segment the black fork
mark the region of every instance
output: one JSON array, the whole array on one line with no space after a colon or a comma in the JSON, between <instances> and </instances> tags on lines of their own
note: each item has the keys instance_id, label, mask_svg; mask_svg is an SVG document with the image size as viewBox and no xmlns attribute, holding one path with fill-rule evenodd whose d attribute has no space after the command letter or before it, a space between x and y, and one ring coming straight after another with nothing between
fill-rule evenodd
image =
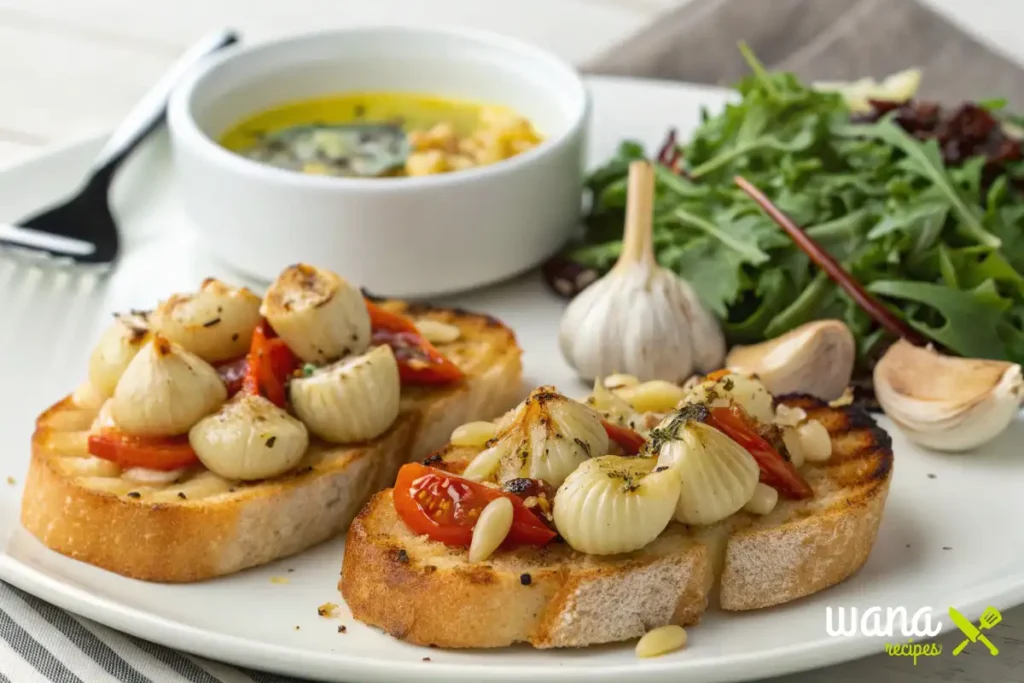
<instances>
[{"instance_id":1,"label":"black fork","mask_svg":"<svg viewBox=\"0 0 1024 683\"><path fill-rule=\"evenodd\" d=\"M0 225L0 246L57 265L77 265L110 266L116 261L120 248L119 231L108 201L109 191L117 171L126 158L163 122L170 93L184 74L207 56L238 41L238 34L229 30L223 30L205 37L184 53L168 72L137 104L105 144L77 192L65 201L19 221L14 226Z\"/></svg>"}]
</instances>

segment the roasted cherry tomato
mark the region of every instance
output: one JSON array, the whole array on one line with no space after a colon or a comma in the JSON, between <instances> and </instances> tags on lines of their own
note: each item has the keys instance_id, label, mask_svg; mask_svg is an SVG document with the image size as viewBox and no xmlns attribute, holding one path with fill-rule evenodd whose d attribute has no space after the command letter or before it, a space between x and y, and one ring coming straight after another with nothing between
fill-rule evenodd
<instances>
[{"instance_id":1,"label":"roasted cherry tomato","mask_svg":"<svg viewBox=\"0 0 1024 683\"><path fill-rule=\"evenodd\" d=\"M721 431L748 451L755 459L761 470L760 481L778 490L782 496L793 499L805 499L813 496L813 490L792 463L783 458L780 453L759 435L749 416L738 406L712 408L706 423Z\"/></svg>"},{"instance_id":2,"label":"roasted cherry tomato","mask_svg":"<svg viewBox=\"0 0 1024 683\"><path fill-rule=\"evenodd\" d=\"M488 503L499 497L506 497L512 502L514 511L513 524L503 547L522 545L544 546L557 535L516 496L418 463L411 463L403 466L399 472L393 494L396 511L405 524L416 534L424 534L447 545L468 547L472 539L474 526L481 512Z\"/></svg>"},{"instance_id":3,"label":"roasted cherry tomato","mask_svg":"<svg viewBox=\"0 0 1024 683\"><path fill-rule=\"evenodd\" d=\"M218 363L215 367L227 389L229 397L239 392L243 387L248 365L248 354L235 359Z\"/></svg>"},{"instance_id":4,"label":"roasted cherry tomato","mask_svg":"<svg viewBox=\"0 0 1024 683\"><path fill-rule=\"evenodd\" d=\"M617 425L606 420L602 419L602 423L609 438L623 448L627 455L636 455L647 441L640 434L628 428Z\"/></svg>"},{"instance_id":5,"label":"roasted cherry tomato","mask_svg":"<svg viewBox=\"0 0 1024 683\"><path fill-rule=\"evenodd\" d=\"M392 348L398 363L401 382L405 384L436 385L450 384L462 380L463 372L442 354L419 333L414 323L404 316L390 312L368 300L366 304L370 314L372 330L372 342L377 345L386 344Z\"/></svg>"},{"instance_id":6,"label":"roasted cherry tomato","mask_svg":"<svg viewBox=\"0 0 1024 683\"><path fill-rule=\"evenodd\" d=\"M279 407L283 407L287 404L286 382L298 367L299 360L283 341L277 337L268 323L265 320L259 324L254 332L247 360L243 388L248 393L254 395L262 395Z\"/></svg>"},{"instance_id":7,"label":"roasted cherry tomato","mask_svg":"<svg viewBox=\"0 0 1024 683\"><path fill-rule=\"evenodd\" d=\"M171 437L141 437L129 435L116 429L106 428L88 436L88 452L93 455L116 463L126 468L137 467L167 471L189 466L198 463L198 459L189 442L187 435Z\"/></svg>"}]
</instances>

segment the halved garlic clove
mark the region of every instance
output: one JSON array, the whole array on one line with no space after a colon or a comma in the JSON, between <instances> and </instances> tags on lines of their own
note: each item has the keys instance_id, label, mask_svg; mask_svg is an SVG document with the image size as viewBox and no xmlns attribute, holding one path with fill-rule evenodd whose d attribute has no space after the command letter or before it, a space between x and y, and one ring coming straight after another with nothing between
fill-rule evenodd
<instances>
[{"instance_id":1,"label":"halved garlic clove","mask_svg":"<svg viewBox=\"0 0 1024 683\"><path fill-rule=\"evenodd\" d=\"M733 403L739 406L749 415L763 424L771 424L775 418L774 399L759 379L741 374L731 372L714 380L705 380L691 387L680 403L679 407L690 405L705 405L709 407L726 407Z\"/></svg>"},{"instance_id":2,"label":"halved garlic clove","mask_svg":"<svg viewBox=\"0 0 1024 683\"><path fill-rule=\"evenodd\" d=\"M174 295L159 304L150 316L150 324L154 331L210 363L215 363L239 357L248 351L253 332L260 321L260 298L247 288L235 288L211 277L203 282L199 290L194 293Z\"/></svg>"},{"instance_id":3,"label":"halved garlic clove","mask_svg":"<svg viewBox=\"0 0 1024 683\"><path fill-rule=\"evenodd\" d=\"M741 446L721 432L700 421L689 418L686 410L667 418L652 433L651 450L658 455L658 466L669 466L682 483L674 518L684 524L707 525L720 521L740 510L751 498L759 481L760 469L753 457Z\"/></svg>"},{"instance_id":4,"label":"halved garlic clove","mask_svg":"<svg viewBox=\"0 0 1024 683\"><path fill-rule=\"evenodd\" d=\"M892 345L876 366L874 373L875 394L886 415L913 441L935 450L954 452L970 450L986 443L1002 433L1018 413L1024 393L1024 379L1019 365L1007 362L951 357L940 354L930 348L920 348L901 340Z\"/></svg>"},{"instance_id":5,"label":"halved garlic clove","mask_svg":"<svg viewBox=\"0 0 1024 683\"><path fill-rule=\"evenodd\" d=\"M745 375L755 375L773 395L808 394L828 401L838 398L849 385L856 357L856 344L852 333L844 323L838 320L821 320L805 324L776 338L755 345L733 347L726 359L726 366L734 372Z\"/></svg>"},{"instance_id":6,"label":"halved garlic clove","mask_svg":"<svg viewBox=\"0 0 1024 683\"><path fill-rule=\"evenodd\" d=\"M119 380L127 367L142 347L149 341L150 333L147 312L133 312L128 314L116 314L114 322L101 336L90 357L88 369L89 381L98 394L105 398L112 396Z\"/></svg>"},{"instance_id":7,"label":"halved garlic clove","mask_svg":"<svg viewBox=\"0 0 1024 683\"><path fill-rule=\"evenodd\" d=\"M227 391L216 370L206 362L157 334L132 360L117 383L110 406L110 414L119 428L130 434L141 436L172 436L186 433L194 424L220 407L227 398Z\"/></svg>"},{"instance_id":8,"label":"halved garlic clove","mask_svg":"<svg viewBox=\"0 0 1024 683\"><path fill-rule=\"evenodd\" d=\"M360 354L369 347L371 328L369 313L362 295L358 288L331 272L304 264L298 264L289 267L282 272L268 290L260 310L280 337L297 356L306 362L323 363L335 360L344 356Z\"/></svg>"},{"instance_id":9,"label":"halved garlic clove","mask_svg":"<svg viewBox=\"0 0 1024 683\"><path fill-rule=\"evenodd\" d=\"M575 550L595 555L608 555L638 550L657 538L671 520L676 509L681 487L679 475L667 466L657 467L654 458L627 457L607 455L584 461L564 481L555 495L554 521L559 534Z\"/></svg>"},{"instance_id":10,"label":"halved garlic clove","mask_svg":"<svg viewBox=\"0 0 1024 683\"><path fill-rule=\"evenodd\" d=\"M398 363L390 346L379 346L360 356L350 357L314 371L312 375L293 379L290 386L290 399L296 414L314 434L331 443L354 443L370 440L387 431L399 414L400 384Z\"/></svg>"},{"instance_id":11,"label":"halved garlic clove","mask_svg":"<svg viewBox=\"0 0 1024 683\"><path fill-rule=\"evenodd\" d=\"M262 396L245 394L240 394L217 412L200 420L189 432L189 441L199 458L209 470L227 479L240 480L260 480L280 475L293 467L300 461L308 446L307 428L298 420Z\"/></svg>"},{"instance_id":12,"label":"halved garlic clove","mask_svg":"<svg viewBox=\"0 0 1024 683\"><path fill-rule=\"evenodd\" d=\"M539 387L510 416L502 419L491 447L501 452L497 467L498 480L502 483L519 478L540 479L555 487L559 486L572 471L589 458L607 453L609 441L599 415L590 407L561 395L552 387Z\"/></svg>"}]
</instances>

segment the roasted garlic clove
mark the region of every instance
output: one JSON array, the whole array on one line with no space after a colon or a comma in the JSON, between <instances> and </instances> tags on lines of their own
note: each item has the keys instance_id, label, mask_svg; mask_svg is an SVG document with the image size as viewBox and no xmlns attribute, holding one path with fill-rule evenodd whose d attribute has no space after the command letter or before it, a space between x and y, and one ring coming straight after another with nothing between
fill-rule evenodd
<instances>
[{"instance_id":1,"label":"roasted garlic clove","mask_svg":"<svg viewBox=\"0 0 1024 683\"><path fill-rule=\"evenodd\" d=\"M726 367L740 374L757 376L770 393L777 395L794 394L808 394L828 401L838 398L849 385L856 357L856 343L850 330L843 322L836 320L821 320L805 324L776 338L755 345L733 347L726 359Z\"/></svg>"},{"instance_id":2,"label":"roasted garlic clove","mask_svg":"<svg viewBox=\"0 0 1024 683\"><path fill-rule=\"evenodd\" d=\"M304 264L297 264L285 269L267 291L260 310L280 337L296 355L305 361L315 363L329 362L347 355L363 353L370 343L371 325L369 314L360 290L332 272Z\"/></svg>"},{"instance_id":3,"label":"roasted garlic clove","mask_svg":"<svg viewBox=\"0 0 1024 683\"><path fill-rule=\"evenodd\" d=\"M215 279L211 278L204 281L196 293L176 294L159 304L149 317L150 325L154 331L210 363L215 363L239 357L248 351L253 333L261 318L259 297L246 288L235 288Z\"/></svg>"},{"instance_id":4,"label":"roasted garlic clove","mask_svg":"<svg viewBox=\"0 0 1024 683\"><path fill-rule=\"evenodd\" d=\"M1024 393L1024 379L1019 365L1006 362L945 356L929 348L921 348L901 340L892 345L876 366L874 373L875 394L886 415L913 441L934 450L955 452L971 450L988 442L1003 432L1018 413Z\"/></svg>"},{"instance_id":5,"label":"roasted garlic clove","mask_svg":"<svg viewBox=\"0 0 1024 683\"><path fill-rule=\"evenodd\" d=\"M150 330L146 312L133 312L128 314L116 314L114 322L101 336L89 359L88 374L89 382L100 397L107 398L113 395L116 386L125 370L142 347L150 340Z\"/></svg>"},{"instance_id":6,"label":"roasted garlic clove","mask_svg":"<svg viewBox=\"0 0 1024 683\"><path fill-rule=\"evenodd\" d=\"M687 405L705 405L709 407L726 407L733 403L740 407L749 415L762 424L771 424L775 418L774 399L759 379L736 373L730 373L715 379L707 379L690 387L680 404L680 408Z\"/></svg>"},{"instance_id":7,"label":"roasted garlic clove","mask_svg":"<svg viewBox=\"0 0 1024 683\"><path fill-rule=\"evenodd\" d=\"M697 419L691 419L688 411L698 413L706 409L699 405L668 417L653 432L649 442L653 455L658 455L658 466L669 466L682 483L674 518L685 524L706 525L721 521L744 507L751 499L759 481L760 469L753 457L742 447L723 433Z\"/></svg>"},{"instance_id":8,"label":"roasted garlic clove","mask_svg":"<svg viewBox=\"0 0 1024 683\"><path fill-rule=\"evenodd\" d=\"M189 432L189 440L198 457L208 469L228 479L257 480L277 476L294 467L302 457L308 447L308 433L304 424L262 396L240 394L217 412L200 420Z\"/></svg>"},{"instance_id":9,"label":"roasted garlic clove","mask_svg":"<svg viewBox=\"0 0 1024 683\"><path fill-rule=\"evenodd\" d=\"M130 434L141 436L171 436L184 434L201 419L218 409L227 398L227 391L216 370L206 362L157 334L132 360L117 383L110 406L110 414L119 428Z\"/></svg>"},{"instance_id":10,"label":"roasted garlic clove","mask_svg":"<svg viewBox=\"0 0 1024 683\"><path fill-rule=\"evenodd\" d=\"M349 357L328 366L317 369L309 376L292 379L290 387L290 398L296 414L316 436L333 443L356 443L376 438L390 427L399 414L401 388L397 361L390 346L379 346L360 356Z\"/></svg>"},{"instance_id":11,"label":"roasted garlic clove","mask_svg":"<svg viewBox=\"0 0 1024 683\"><path fill-rule=\"evenodd\" d=\"M464 476L479 481L495 477L502 483L519 478L540 479L557 488L584 460L607 453L609 441L599 415L590 407L561 395L552 387L540 387L515 409L504 416L498 421L496 434L487 449L480 453L465 470Z\"/></svg>"},{"instance_id":12,"label":"roasted garlic clove","mask_svg":"<svg viewBox=\"0 0 1024 683\"><path fill-rule=\"evenodd\" d=\"M608 455L586 460L564 480L555 497L554 520L560 536L575 550L595 555L608 555L638 550L657 538L671 520L676 509L681 487L679 475L667 466L657 467L654 458L627 457Z\"/></svg>"}]
</instances>

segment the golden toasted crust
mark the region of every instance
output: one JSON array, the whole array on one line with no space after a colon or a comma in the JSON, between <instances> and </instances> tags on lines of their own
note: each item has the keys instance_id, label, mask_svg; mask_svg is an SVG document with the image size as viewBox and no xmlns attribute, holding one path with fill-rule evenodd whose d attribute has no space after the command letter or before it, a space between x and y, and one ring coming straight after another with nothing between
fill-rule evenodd
<instances>
[{"instance_id":1,"label":"golden toasted crust","mask_svg":"<svg viewBox=\"0 0 1024 683\"><path fill-rule=\"evenodd\" d=\"M97 412L96 406L78 405L70 396L40 415L33 439L33 453L22 502L22 524L45 545L68 556L138 579L167 582L190 582L219 576L288 556L343 532L370 495L392 482L401 463L421 458L445 441L458 424L498 414L517 401L521 393L521 353L510 330L491 318L463 312L416 306L408 311L413 318L433 318L459 326L462 338L439 348L465 371L468 380L456 387L403 389L402 413L387 433L370 443L344 447L314 442L298 467L279 478L250 483L216 481L210 472L191 473L187 483L179 485L136 485L125 481L119 473L100 477L90 470L110 463L95 463L85 451L87 432ZM407 305L392 301L383 305L391 310L404 311ZM177 493L201 491L202 496L181 498Z\"/></svg>"},{"instance_id":2,"label":"golden toasted crust","mask_svg":"<svg viewBox=\"0 0 1024 683\"><path fill-rule=\"evenodd\" d=\"M378 493L355 519L348 535L339 589L356 618L409 642L455 648L498 647L526 641L537 647L575 647L637 638L651 628L669 624L689 625L700 620L717 576L721 578L721 605L728 610L744 610L778 604L811 594L845 579L863 564L875 539L894 461L888 438L865 413L853 408L832 409L813 399L792 396L784 402L805 408L810 416L823 422L834 438L834 454L828 463L804 467L804 473L815 492L813 501L783 501L764 519L742 512L712 527L695 528L673 523L656 541L640 551L621 556L597 557L576 553L560 542L543 549L500 552L481 565L469 565L465 551L412 535L395 513L390 490ZM456 471L475 452L448 447L432 458L432 464ZM523 585L522 574L530 574L529 585Z\"/></svg>"}]
</instances>

